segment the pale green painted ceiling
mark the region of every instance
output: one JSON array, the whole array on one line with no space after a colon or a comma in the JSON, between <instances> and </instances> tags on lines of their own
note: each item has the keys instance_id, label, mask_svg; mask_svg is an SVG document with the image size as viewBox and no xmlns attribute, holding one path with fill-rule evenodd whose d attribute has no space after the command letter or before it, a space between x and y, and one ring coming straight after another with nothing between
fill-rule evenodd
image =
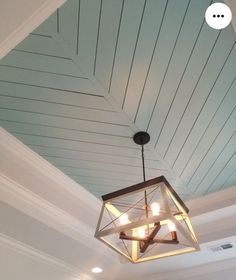
<instances>
[{"instance_id":1,"label":"pale green painted ceiling","mask_svg":"<svg viewBox=\"0 0 236 280\"><path fill-rule=\"evenodd\" d=\"M146 153L147 178L164 175L184 199L218 190L236 183L236 57L235 34L231 26L221 31L211 29L204 21L205 10L211 1L203 0L146 0L70 0L63 6L0 62L0 122L3 127L43 157L97 196L138 182L142 179L140 155L140 150L132 141L133 134L140 130L147 130L151 136L151 142Z\"/></svg>"}]
</instances>

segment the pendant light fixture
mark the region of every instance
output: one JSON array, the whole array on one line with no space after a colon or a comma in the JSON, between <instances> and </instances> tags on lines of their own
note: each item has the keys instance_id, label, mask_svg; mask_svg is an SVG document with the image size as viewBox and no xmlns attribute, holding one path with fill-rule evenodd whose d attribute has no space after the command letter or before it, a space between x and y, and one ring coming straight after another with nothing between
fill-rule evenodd
<instances>
[{"instance_id":1,"label":"pendant light fixture","mask_svg":"<svg viewBox=\"0 0 236 280\"><path fill-rule=\"evenodd\" d=\"M142 156L143 182L102 196L103 203L95 234L95 237L126 258L133 263L141 262L169 256L171 256L199 250L199 246L188 215L189 210L165 178L164 176L157 177L146 181L144 154L144 145L150 141L150 137L148 133L144 132L139 132L134 135L133 139L135 143L141 146Z\"/></svg>"}]
</instances>

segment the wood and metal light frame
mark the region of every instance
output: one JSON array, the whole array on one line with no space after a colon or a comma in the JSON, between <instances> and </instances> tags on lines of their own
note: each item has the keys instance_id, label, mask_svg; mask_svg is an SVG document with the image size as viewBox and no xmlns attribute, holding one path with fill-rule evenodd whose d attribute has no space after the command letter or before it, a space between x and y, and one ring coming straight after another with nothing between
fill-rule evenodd
<instances>
[{"instance_id":1,"label":"wood and metal light frame","mask_svg":"<svg viewBox=\"0 0 236 280\"><path fill-rule=\"evenodd\" d=\"M188 215L189 210L181 199L171 186L164 176L157 177L146 181L144 159L144 145L149 142L150 136L145 132L138 132L133 138L135 143L142 146L143 182L111 193L102 196L103 203L96 230L95 237L120 254L133 263L136 263L196 251L200 249Z\"/></svg>"}]
</instances>

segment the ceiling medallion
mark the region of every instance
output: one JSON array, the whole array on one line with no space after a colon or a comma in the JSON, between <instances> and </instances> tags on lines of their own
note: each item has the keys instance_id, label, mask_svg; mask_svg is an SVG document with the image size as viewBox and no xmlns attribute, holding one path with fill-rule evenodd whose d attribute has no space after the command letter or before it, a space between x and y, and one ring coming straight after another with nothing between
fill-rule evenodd
<instances>
[{"instance_id":1,"label":"ceiling medallion","mask_svg":"<svg viewBox=\"0 0 236 280\"><path fill-rule=\"evenodd\" d=\"M142 147L143 182L111 193L102 196L103 203L95 234L95 237L126 258L133 263L141 262L190 252L197 251L200 249L193 229L188 215L189 210L165 178L166 177L162 176L146 181L144 159L144 145L148 143L150 139L149 133L144 132L137 132L133 138L134 142Z\"/></svg>"}]
</instances>

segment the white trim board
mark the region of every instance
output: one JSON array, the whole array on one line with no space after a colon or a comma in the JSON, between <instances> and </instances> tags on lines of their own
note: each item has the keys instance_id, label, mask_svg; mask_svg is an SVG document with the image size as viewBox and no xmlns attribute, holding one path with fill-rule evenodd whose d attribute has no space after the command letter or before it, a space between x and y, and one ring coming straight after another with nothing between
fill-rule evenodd
<instances>
[{"instance_id":1,"label":"white trim board","mask_svg":"<svg viewBox=\"0 0 236 280\"><path fill-rule=\"evenodd\" d=\"M87 225L61 209L22 186L8 178L0 173L0 194L1 192L0 200L8 204L30 216L47 225L57 230L81 243L90 245L92 243L89 242L93 233L92 229ZM94 245L90 247L94 250Z\"/></svg>"},{"instance_id":2,"label":"white trim board","mask_svg":"<svg viewBox=\"0 0 236 280\"><path fill-rule=\"evenodd\" d=\"M4 57L8 53L18 44L24 39L45 20L58 8L67 0L54 0L34 1L34 5L30 0L19 1L15 0L8 0L5 4L1 2L1 7L0 16L3 20L0 20L2 28L4 25L6 36L0 42L0 59ZM8 15L8 19L11 18L11 25L8 21L4 23L3 18L6 19L6 15Z\"/></svg>"},{"instance_id":3,"label":"white trim board","mask_svg":"<svg viewBox=\"0 0 236 280\"><path fill-rule=\"evenodd\" d=\"M145 278L147 280L167 280L165 279L173 280L177 280L181 279L182 280L193 279L191 278L198 279L194 277L199 277L203 276L205 280L212 280L212 274L214 273L226 271L234 269L235 271L236 267L236 258L231 258L233 259L229 259L222 261L215 262L194 267L188 268L183 270L175 271L174 273L162 274L160 274L157 279L155 275ZM139 277L137 280L141 280Z\"/></svg>"},{"instance_id":4,"label":"white trim board","mask_svg":"<svg viewBox=\"0 0 236 280\"><path fill-rule=\"evenodd\" d=\"M230 7L232 14L232 21L231 23L234 29L235 33L236 36L236 1L234 0L225 0L224 2Z\"/></svg>"},{"instance_id":5,"label":"white trim board","mask_svg":"<svg viewBox=\"0 0 236 280\"><path fill-rule=\"evenodd\" d=\"M18 241L18 240L12 238L1 233L0 234L0 244L8 248L42 263L52 266L58 270L62 270L63 271L68 272L75 277L75 280L91 280L91 277L87 278L84 274L82 279L81 274L80 269L74 267L54 257L23 243Z\"/></svg>"},{"instance_id":6,"label":"white trim board","mask_svg":"<svg viewBox=\"0 0 236 280\"><path fill-rule=\"evenodd\" d=\"M32 177L34 171L35 173L34 181L40 178L44 178L49 181L53 182L52 187L55 187L51 196L55 195L55 191L63 193L63 196L68 197L75 201L86 209L96 210L100 208L101 202L93 195L58 169L36 153L26 146L20 141L12 135L2 128L0 126L0 152L2 155L2 165L1 172L3 173L8 177L13 179L13 174L11 166L7 167L4 164L3 155L7 155L6 163L11 160L19 163L17 167L20 169L22 165L25 168L20 172L25 172L25 177ZM20 174L23 179L24 179L23 173ZM20 184L26 186L28 184ZM31 172L26 171L31 169ZM46 188L49 190L49 187Z\"/></svg>"}]
</instances>

